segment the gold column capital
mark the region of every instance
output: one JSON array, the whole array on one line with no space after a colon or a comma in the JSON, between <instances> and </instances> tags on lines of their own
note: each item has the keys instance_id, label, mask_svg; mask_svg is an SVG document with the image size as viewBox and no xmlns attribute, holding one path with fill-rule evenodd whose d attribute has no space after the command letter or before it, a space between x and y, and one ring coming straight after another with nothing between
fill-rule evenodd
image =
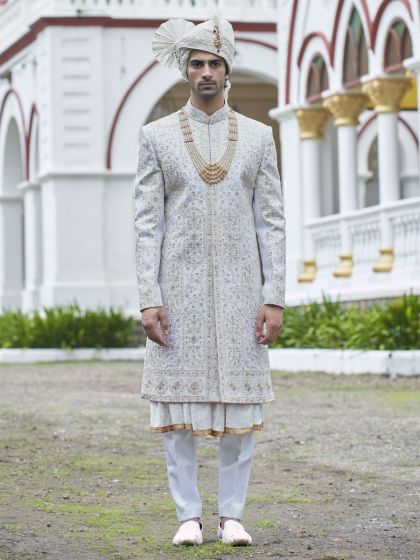
<instances>
[{"instance_id":1,"label":"gold column capital","mask_svg":"<svg viewBox=\"0 0 420 560\"><path fill-rule=\"evenodd\" d=\"M330 114L324 107L309 107L307 108L301 108L295 109L295 113L298 120L300 131L300 135L301 139L315 139L322 138L324 126L326 121L330 116Z\"/></svg>"},{"instance_id":2,"label":"gold column capital","mask_svg":"<svg viewBox=\"0 0 420 560\"><path fill-rule=\"evenodd\" d=\"M365 83L362 87L363 91L367 94L374 105L375 111L377 113L395 113L400 111L400 104L403 97L407 90L412 86L412 80L408 77L403 76L399 77L392 77L376 78Z\"/></svg>"},{"instance_id":3,"label":"gold column capital","mask_svg":"<svg viewBox=\"0 0 420 560\"><path fill-rule=\"evenodd\" d=\"M323 103L324 107L328 109L333 115L335 119L334 124L337 126L343 126L350 125L355 126L359 123L358 118L361 113L366 107L368 103L368 99L366 95L362 93L352 93L340 93L334 94L326 98Z\"/></svg>"}]
</instances>

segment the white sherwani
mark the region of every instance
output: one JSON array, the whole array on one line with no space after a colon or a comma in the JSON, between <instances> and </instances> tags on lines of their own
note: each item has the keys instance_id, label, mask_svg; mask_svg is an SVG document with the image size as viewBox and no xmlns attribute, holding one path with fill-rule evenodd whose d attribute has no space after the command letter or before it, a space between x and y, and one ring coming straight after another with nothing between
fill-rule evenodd
<instances>
[{"instance_id":1,"label":"white sherwani","mask_svg":"<svg viewBox=\"0 0 420 560\"><path fill-rule=\"evenodd\" d=\"M186 149L182 136L177 112L142 127L137 173L134 188L136 247L136 263L140 308L163 305L168 313L170 329L170 347L163 347L147 338L141 396L155 402L176 403L262 403L273 399L267 346L256 344L255 331L256 316L263 303L284 306L285 264L285 226L282 195L271 127L237 113L238 139L235 156L225 178L215 185L209 185L201 179ZM209 116L189 103L186 108L196 146L206 162L217 162L223 155L228 139L228 104Z\"/></svg>"}]
</instances>

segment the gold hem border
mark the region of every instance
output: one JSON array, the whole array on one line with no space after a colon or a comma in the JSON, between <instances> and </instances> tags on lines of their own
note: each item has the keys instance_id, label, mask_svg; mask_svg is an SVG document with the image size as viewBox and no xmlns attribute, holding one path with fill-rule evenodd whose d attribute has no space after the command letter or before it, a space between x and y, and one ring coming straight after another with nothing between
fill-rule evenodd
<instances>
[{"instance_id":1,"label":"gold hem border","mask_svg":"<svg viewBox=\"0 0 420 560\"><path fill-rule=\"evenodd\" d=\"M240 435L263 429L264 423L259 424L255 424L249 427L243 428L235 428L225 427L224 431L220 431L214 430L210 428L201 430L194 430L191 424L176 424L160 427L150 427L150 431L154 433L165 433L173 431L184 430L191 430L194 437L195 436L205 436L210 435L216 437L222 437L226 434L236 434Z\"/></svg>"}]
</instances>

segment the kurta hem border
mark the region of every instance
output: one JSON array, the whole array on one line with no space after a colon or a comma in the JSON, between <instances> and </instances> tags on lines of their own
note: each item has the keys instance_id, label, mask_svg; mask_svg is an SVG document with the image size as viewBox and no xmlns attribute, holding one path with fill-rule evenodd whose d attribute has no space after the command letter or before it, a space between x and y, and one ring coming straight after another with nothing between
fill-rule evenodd
<instances>
[{"instance_id":1,"label":"kurta hem border","mask_svg":"<svg viewBox=\"0 0 420 560\"><path fill-rule=\"evenodd\" d=\"M240 404L259 404L276 401L275 397L264 398L259 400L257 397L250 397L249 399L239 398L225 398L222 400L215 400L210 398L206 396L200 397L183 396L171 397L164 397L156 395L148 395L140 394L141 398L152 401L161 402L178 402L183 403L190 402L190 403L197 402L215 402L229 404L227 403Z\"/></svg>"},{"instance_id":2,"label":"kurta hem border","mask_svg":"<svg viewBox=\"0 0 420 560\"><path fill-rule=\"evenodd\" d=\"M249 427L243 428L235 428L225 427L224 431L219 431L211 429L211 428L199 430L194 430L191 424L186 424L182 423L180 424L174 424L166 426L158 427L150 427L150 431L154 433L167 433L172 431L183 430L192 430L193 436L206 436L208 435L216 437L222 437L226 434L235 434L240 435L250 433L254 431L258 431L263 429L264 424L255 424Z\"/></svg>"}]
</instances>

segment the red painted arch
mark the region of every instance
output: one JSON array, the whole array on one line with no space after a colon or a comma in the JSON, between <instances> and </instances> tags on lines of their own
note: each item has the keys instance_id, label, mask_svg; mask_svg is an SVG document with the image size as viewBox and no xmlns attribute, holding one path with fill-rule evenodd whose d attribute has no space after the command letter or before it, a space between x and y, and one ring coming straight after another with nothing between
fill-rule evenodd
<instances>
[{"instance_id":1,"label":"red painted arch","mask_svg":"<svg viewBox=\"0 0 420 560\"><path fill-rule=\"evenodd\" d=\"M412 137L417 147L419 147L419 139L415 131L407 121L400 115L398 115L398 119L408 131ZM377 118L377 114L373 113L363 124L360 128L357 133L357 138L360 138L369 125Z\"/></svg>"},{"instance_id":2,"label":"red painted arch","mask_svg":"<svg viewBox=\"0 0 420 560\"><path fill-rule=\"evenodd\" d=\"M26 131L25 119L22 101L18 93L14 88L10 88L5 94L2 100L0 108L0 128L4 111L9 96L14 96L17 100L18 104L21 123L23 134L23 147L24 153L22 154L25 165L25 169L24 171L25 175L25 179L28 179L28 163L27 159L28 155L28 137Z\"/></svg>"},{"instance_id":3,"label":"red painted arch","mask_svg":"<svg viewBox=\"0 0 420 560\"><path fill-rule=\"evenodd\" d=\"M112 145L117 123L122 112L122 110L128 98L137 85L148 73L157 63L157 61L152 61L140 74L132 83L124 94L119 104L116 112L112 121L110 132L108 138L106 156L106 168L111 170Z\"/></svg>"},{"instance_id":4,"label":"red painted arch","mask_svg":"<svg viewBox=\"0 0 420 560\"><path fill-rule=\"evenodd\" d=\"M333 62L334 58L336 42L337 37L338 29L341 13L343 6L345 0L339 0L336 11L334 21L331 42L332 47L331 48L331 56Z\"/></svg>"},{"instance_id":5,"label":"red painted arch","mask_svg":"<svg viewBox=\"0 0 420 560\"><path fill-rule=\"evenodd\" d=\"M116 128L123 109L130 95L138 84L152 69L157 63L157 61L152 61L131 84L123 95L113 118L108 138L106 154L106 169L112 169L112 146ZM273 45L256 39L239 37L236 38L236 42L243 42L256 44L277 51L277 47Z\"/></svg>"},{"instance_id":6,"label":"red painted arch","mask_svg":"<svg viewBox=\"0 0 420 560\"><path fill-rule=\"evenodd\" d=\"M331 44L331 57L332 61L334 61L336 45L338 29L340 20L341 14L345 0L340 0L338 4L335 16L332 35ZM368 29L369 35L366 39L367 39L367 48L371 47L372 43L372 25L366 0L361 0L362 6Z\"/></svg>"},{"instance_id":7,"label":"red painted arch","mask_svg":"<svg viewBox=\"0 0 420 560\"><path fill-rule=\"evenodd\" d=\"M372 121L376 119L377 116L376 113L372 113L374 114L370 115L358 130L357 133L357 138L360 138L366 129L371 123Z\"/></svg>"},{"instance_id":8,"label":"red painted arch","mask_svg":"<svg viewBox=\"0 0 420 560\"><path fill-rule=\"evenodd\" d=\"M331 45L326 37L323 33L319 32L312 32L305 37L302 43L302 45L298 55L297 63L300 68L302 61L305 52L307 47L312 40L317 37L321 39L321 40L325 45L327 49L329 56L329 60L332 65L331 52Z\"/></svg>"},{"instance_id":9,"label":"red painted arch","mask_svg":"<svg viewBox=\"0 0 420 560\"><path fill-rule=\"evenodd\" d=\"M411 136L412 136L417 147L419 147L419 139L415 131L411 126L400 114L398 117L398 119L406 128L409 132Z\"/></svg>"},{"instance_id":10,"label":"red painted arch","mask_svg":"<svg viewBox=\"0 0 420 560\"><path fill-rule=\"evenodd\" d=\"M368 3L367 5L367 0L360 0L362 5L363 13L364 11L366 21L367 23L369 35L369 41L368 45L367 45L369 48L369 42L372 46L372 24L369 12Z\"/></svg>"},{"instance_id":11,"label":"red painted arch","mask_svg":"<svg viewBox=\"0 0 420 560\"><path fill-rule=\"evenodd\" d=\"M386 8L391 2L396 0L383 0L376 13L375 18L373 22L372 29L372 48L374 49L376 45L377 32L379 27L380 21L382 17L383 13ZM399 0L406 8L411 19L413 19L413 16L410 4L409 4L408 0Z\"/></svg>"},{"instance_id":12,"label":"red painted arch","mask_svg":"<svg viewBox=\"0 0 420 560\"><path fill-rule=\"evenodd\" d=\"M33 103L31 109L28 132L27 135L27 142L26 165L26 170L27 178L29 181L30 173L30 161L31 145L32 131L35 118L39 116L39 112L35 103Z\"/></svg>"},{"instance_id":13,"label":"red painted arch","mask_svg":"<svg viewBox=\"0 0 420 560\"><path fill-rule=\"evenodd\" d=\"M290 92L291 70L291 63L293 47L293 43L295 27L297 10L298 6L298 0L293 0L293 4L292 8L291 19L289 29L289 33L287 53L286 73L285 86L285 103L288 104L290 100Z\"/></svg>"},{"instance_id":14,"label":"red painted arch","mask_svg":"<svg viewBox=\"0 0 420 560\"><path fill-rule=\"evenodd\" d=\"M2 102L0 108L0 126L5 107L8 97L11 95L15 96L17 100L21 119L22 128L25 135L25 120L23 108L23 104L20 97L18 93L14 88L9 88L11 89L7 90L2 100Z\"/></svg>"}]
</instances>

